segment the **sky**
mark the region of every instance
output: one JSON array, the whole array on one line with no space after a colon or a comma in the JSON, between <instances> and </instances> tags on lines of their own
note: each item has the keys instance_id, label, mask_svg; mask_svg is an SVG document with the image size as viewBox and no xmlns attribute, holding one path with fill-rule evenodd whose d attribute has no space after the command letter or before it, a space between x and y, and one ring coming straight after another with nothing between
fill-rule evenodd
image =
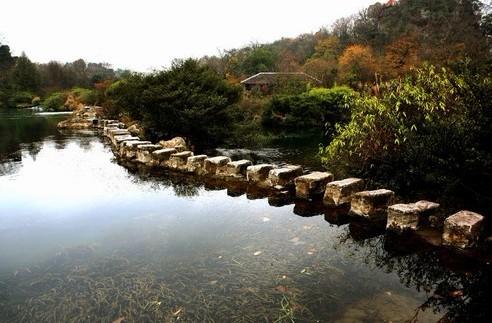
<instances>
[{"instance_id":1,"label":"sky","mask_svg":"<svg viewBox=\"0 0 492 323\"><path fill-rule=\"evenodd\" d=\"M249 0L245 1L229 0L82 0L5 0L0 6L0 41L8 44L15 55L19 55L24 51L32 61L43 63L53 60L68 62L81 58L87 61L109 63L115 68L126 68L138 71L148 71L168 66L174 58L198 57L217 54L220 50L238 48L254 42L269 42L285 37L294 37L303 33L316 32L321 26L330 26L336 19L354 14L377 0Z\"/></svg>"}]
</instances>

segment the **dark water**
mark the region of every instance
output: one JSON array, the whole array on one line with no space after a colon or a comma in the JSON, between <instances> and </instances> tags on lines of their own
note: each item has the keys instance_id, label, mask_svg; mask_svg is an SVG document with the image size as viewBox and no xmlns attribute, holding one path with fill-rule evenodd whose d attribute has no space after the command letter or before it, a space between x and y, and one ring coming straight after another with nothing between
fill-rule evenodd
<instances>
[{"instance_id":1,"label":"dark water","mask_svg":"<svg viewBox=\"0 0 492 323\"><path fill-rule=\"evenodd\" d=\"M61 116L41 116L3 113L0 120L0 322L319 322L435 322L445 316L461 321L487 321L490 284L488 270L468 259L426 249L404 248L400 242L377 234L356 223L344 224L332 214L303 217L297 215L302 204L271 207L265 199L250 200L246 196L230 197L225 190L213 190L174 176L151 176L146 172L130 171L117 164L108 145L92 132L60 133L55 127ZM290 161L288 155L280 155L277 162Z\"/></svg>"}]
</instances>

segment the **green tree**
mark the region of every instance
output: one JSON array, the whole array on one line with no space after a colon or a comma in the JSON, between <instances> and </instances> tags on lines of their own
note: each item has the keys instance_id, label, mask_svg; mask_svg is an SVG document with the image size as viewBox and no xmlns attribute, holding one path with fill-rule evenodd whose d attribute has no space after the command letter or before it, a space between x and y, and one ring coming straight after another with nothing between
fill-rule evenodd
<instances>
[{"instance_id":1,"label":"green tree","mask_svg":"<svg viewBox=\"0 0 492 323\"><path fill-rule=\"evenodd\" d=\"M240 99L240 87L232 86L209 67L201 64L196 60L190 59L185 61L175 61L170 69L153 73L148 75L135 74L112 85L107 91L108 97L112 100L134 119L141 121L146 129L147 134L158 139L163 138L169 138L178 135L188 137L194 145L212 145L223 140L228 134L230 123L228 109Z\"/></svg>"},{"instance_id":2,"label":"green tree","mask_svg":"<svg viewBox=\"0 0 492 323\"><path fill-rule=\"evenodd\" d=\"M264 46L254 46L248 54L242 65L242 69L246 74L251 75L261 72L274 71L276 70L277 55L270 49Z\"/></svg>"},{"instance_id":3,"label":"green tree","mask_svg":"<svg viewBox=\"0 0 492 323\"><path fill-rule=\"evenodd\" d=\"M31 62L27 56L23 52L22 55L16 59L15 66L12 73L12 80L14 88L18 91L30 91L34 92L39 89L40 81L40 76L35 64Z\"/></svg>"}]
</instances>

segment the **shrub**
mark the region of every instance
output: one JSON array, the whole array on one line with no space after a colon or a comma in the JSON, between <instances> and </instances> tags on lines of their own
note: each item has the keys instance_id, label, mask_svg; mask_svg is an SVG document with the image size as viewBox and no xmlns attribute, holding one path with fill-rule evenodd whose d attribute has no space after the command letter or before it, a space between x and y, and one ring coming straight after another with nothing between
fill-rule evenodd
<instances>
[{"instance_id":1,"label":"shrub","mask_svg":"<svg viewBox=\"0 0 492 323\"><path fill-rule=\"evenodd\" d=\"M348 118L348 112L347 105L354 93L349 87L334 87L332 88L314 88L306 92L299 95L274 96L271 102L267 107L262 117L263 123L266 127L281 128L302 129L315 127L316 128L325 128L328 133L332 132L336 123L342 122Z\"/></svg>"},{"instance_id":2,"label":"shrub","mask_svg":"<svg viewBox=\"0 0 492 323\"><path fill-rule=\"evenodd\" d=\"M456 74L443 68L439 69L432 66L426 66L415 70L403 79L392 81L384 85L381 97L374 97L362 95L355 98L351 107L352 112L350 123L339 127L335 139L326 147L321 149L322 160L326 166L347 172L355 173L387 183L403 191L415 188L439 191L458 185L478 190L490 171L491 162L490 135L492 84L490 78L468 77L464 74Z\"/></svg>"},{"instance_id":3,"label":"shrub","mask_svg":"<svg viewBox=\"0 0 492 323\"><path fill-rule=\"evenodd\" d=\"M66 110L65 103L67 98L67 94L62 92L55 92L51 94L42 102L42 105L45 109L47 111L62 111Z\"/></svg>"},{"instance_id":4,"label":"shrub","mask_svg":"<svg viewBox=\"0 0 492 323\"><path fill-rule=\"evenodd\" d=\"M71 94L73 94L78 101L84 104L89 105L95 105L97 102L97 93L93 90L82 88L74 88L71 90Z\"/></svg>"},{"instance_id":5,"label":"shrub","mask_svg":"<svg viewBox=\"0 0 492 323\"><path fill-rule=\"evenodd\" d=\"M33 97L34 97L32 93L23 91L19 92L16 92L10 97L8 101L8 105L11 107L17 107L30 106L32 102Z\"/></svg>"}]
</instances>

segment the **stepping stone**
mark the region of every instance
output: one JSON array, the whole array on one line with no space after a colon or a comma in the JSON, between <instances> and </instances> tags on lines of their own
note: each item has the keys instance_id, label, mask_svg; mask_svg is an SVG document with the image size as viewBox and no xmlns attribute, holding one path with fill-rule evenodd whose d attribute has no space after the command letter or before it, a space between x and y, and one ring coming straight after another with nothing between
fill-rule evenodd
<instances>
[{"instance_id":1,"label":"stepping stone","mask_svg":"<svg viewBox=\"0 0 492 323\"><path fill-rule=\"evenodd\" d=\"M187 161L190 156L193 156L193 153L190 151L182 151L184 152L180 152L172 154L167 164L170 168L178 170L186 170L187 168Z\"/></svg>"},{"instance_id":2,"label":"stepping stone","mask_svg":"<svg viewBox=\"0 0 492 323\"><path fill-rule=\"evenodd\" d=\"M152 157L152 152L154 151L162 148L162 146L153 144L145 144L141 145L138 145L136 151L136 160L141 163L148 164L152 163L153 158Z\"/></svg>"},{"instance_id":3,"label":"stepping stone","mask_svg":"<svg viewBox=\"0 0 492 323\"><path fill-rule=\"evenodd\" d=\"M277 189L281 190L289 186L293 185L295 178L300 176L303 174L303 170L301 166L293 165L289 165L287 166L273 169L269 171L268 179L270 182L271 186Z\"/></svg>"},{"instance_id":4,"label":"stepping stone","mask_svg":"<svg viewBox=\"0 0 492 323\"><path fill-rule=\"evenodd\" d=\"M118 125L108 125L103 128L103 135L105 136L109 136L109 131L111 130L115 130L120 129L116 126Z\"/></svg>"},{"instance_id":5,"label":"stepping stone","mask_svg":"<svg viewBox=\"0 0 492 323\"><path fill-rule=\"evenodd\" d=\"M172 148L166 148L162 149L159 149L152 152L153 159L158 163L156 164L161 164L162 162L167 161L171 158L171 155L177 153L176 149Z\"/></svg>"},{"instance_id":6,"label":"stepping stone","mask_svg":"<svg viewBox=\"0 0 492 323\"><path fill-rule=\"evenodd\" d=\"M444 222L444 231L442 237L442 244L462 249L474 246L479 240L482 229L484 218L482 215L469 211L460 211L449 217Z\"/></svg>"},{"instance_id":7,"label":"stepping stone","mask_svg":"<svg viewBox=\"0 0 492 323\"><path fill-rule=\"evenodd\" d=\"M135 137L131 135L122 135L118 136L114 136L112 141L113 145L119 147L120 144L125 141L140 141L140 139L139 137Z\"/></svg>"},{"instance_id":8,"label":"stepping stone","mask_svg":"<svg viewBox=\"0 0 492 323\"><path fill-rule=\"evenodd\" d=\"M353 194L354 194L363 190L365 184L363 180L358 178L347 178L347 179L336 181L331 182L326 185L326 187L323 200L325 205L338 207L346 204L350 204Z\"/></svg>"},{"instance_id":9,"label":"stepping stone","mask_svg":"<svg viewBox=\"0 0 492 323\"><path fill-rule=\"evenodd\" d=\"M274 165L268 164L260 164L258 165L248 166L246 172L247 181L251 183L263 185L266 183L264 183L268 177L269 173L274 167Z\"/></svg>"},{"instance_id":10,"label":"stepping stone","mask_svg":"<svg viewBox=\"0 0 492 323\"><path fill-rule=\"evenodd\" d=\"M326 172L312 172L312 173L305 175L297 177L294 181L296 190L296 197L303 199L309 200L323 194L325 190L327 183L332 181L334 177L332 173Z\"/></svg>"},{"instance_id":11,"label":"stepping stone","mask_svg":"<svg viewBox=\"0 0 492 323\"><path fill-rule=\"evenodd\" d=\"M187 171L199 175L201 175L205 173L205 166L204 168L205 160L209 157L206 155L198 155L196 156L192 156L188 157L187 162Z\"/></svg>"},{"instance_id":12,"label":"stepping stone","mask_svg":"<svg viewBox=\"0 0 492 323\"><path fill-rule=\"evenodd\" d=\"M215 157L212 157L206 158L204 162L204 166L206 174L214 176L215 175L221 175L226 174L226 165L232 160L228 157L224 156L219 156Z\"/></svg>"},{"instance_id":13,"label":"stepping stone","mask_svg":"<svg viewBox=\"0 0 492 323\"><path fill-rule=\"evenodd\" d=\"M439 204L427 201L418 201L420 202L405 204L396 204L388 207L388 211L387 230L394 231L400 233L406 231L416 231L422 222L424 216L428 216L439 208Z\"/></svg>"},{"instance_id":14,"label":"stepping stone","mask_svg":"<svg viewBox=\"0 0 492 323\"><path fill-rule=\"evenodd\" d=\"M130 132L125 129L122 129L116 128L114 129L109 129L108 132L108 138L109 136L110 140L113 140L115 136L128 135L130 135Z\"/></svg>"},{"instance_id":15,"label":"stepping stone","mask_svg":"<svg viewBox=\"0 0 492 323\"><path fill-rule=\"evenodd\" d=\"M149 141L123 141L121 145L120 146L120 156L127 159L132 159L136 157L136 152L138 144L139 145L151 144L151 142Z\"/></svg>"},{"instance_id":16,"label":"stepping stone","mask_svg":"<svg viewBox=\"0 0 492 323\"><path fill-rule=\"evenodd\" d=\"M246 176L247 168L248 167L252 165L252 161L244 159L242 160L235 161L229 162L226 166L226 174L227 176L236 177L244 177Z\"/></svg>"},{"instance_id":17,"label":"stepping stone","mask_svg":"<svg viewBox=\"0 0 492 323\"><path fill-rule=\"evenodd\" d=\"M375 220L384 219L386 215L387 208L394 196L394 192L386 189L378 189L380 190L365 191L354 194L351 201L351 207L349 213L352 215L359 216L368 219Z\"/></svg>"}]
</instances>

